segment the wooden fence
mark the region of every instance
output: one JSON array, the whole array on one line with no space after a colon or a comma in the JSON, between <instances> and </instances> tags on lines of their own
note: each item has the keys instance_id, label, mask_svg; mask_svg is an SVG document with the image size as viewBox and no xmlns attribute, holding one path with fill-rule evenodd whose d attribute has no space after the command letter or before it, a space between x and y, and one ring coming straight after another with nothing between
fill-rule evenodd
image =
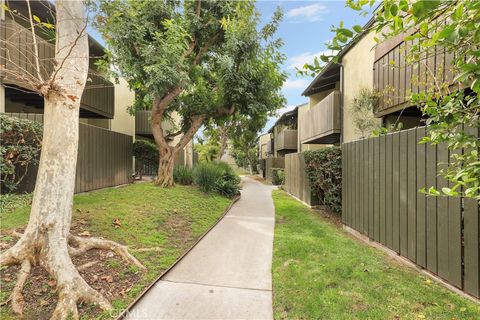
<instances>
[{"instance_id":1,"label":"wooden fence","mask_svg":"<svg viewBox=\"0 0 480 320\"><path fill-rule=\"evenodd\" d=\"M279 168L285 168L285 158L283 157L271 157L265 159L265 179L270 182L272 182L273 178L273 176L272 169Z\"/></svg>"},{"instance_id":2,"label":"wooden fence","mask_svg":"<svg viewBox=\"0 0 480 320\"><path fill-rule=\"evenodd\" d=\"M129 183L132 173L132 161L133 157L132 148L132 136L119 133L86 124L80 123L79 132L79 145L75 186L75 193L83 192L102 188ZM18 188L18 192L30 192L34 189L37 171L37 167L31 167L27 175ZM20 118L29 119L34 121L43 122L43 116L40 114L14 113L8 113L7 115Z\"/></svg>"},{"instance_id":3,"label":"wooden fence","mask_svg":"<svg viewBox=\"0 0 480 320\"><path fill-rule=\"evenodd\" d=\"M423 127L402 131L384 136L346 143L342 147L342 212L343 223L377 241L475 297L480 297L479 260L479 206L476 200L445 197L428 197L417 191L422 188L433 186L438 189L449 186L449 182L439 176L439 171L449 160L450 151L443 145L435 146L417 143L425 134L427 130Z\"/></svg>"},{"instance_id":4,"label":"wooden fence","mask_svg":"<svg viewBox=\"0 0 480 320\"><path fill-rule=\"evenodd\" d=\"M285 191L291 194L305 203L310 206L314 206L319 204L318 201L312 194L309 181L305 169L305 162L303 153L293 153L285 155L285 186L284 184Z\"/></svg>"}]
</instances>

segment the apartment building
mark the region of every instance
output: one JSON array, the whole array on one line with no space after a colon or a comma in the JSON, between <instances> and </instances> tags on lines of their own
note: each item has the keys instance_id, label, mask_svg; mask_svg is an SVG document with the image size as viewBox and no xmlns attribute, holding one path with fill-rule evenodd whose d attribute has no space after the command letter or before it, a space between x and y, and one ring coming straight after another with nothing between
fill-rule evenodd
<instances>
[{"instance_id":1,"label":"apartment building","mask_svg":"<svg viewBox=\"0 0 480 320\"><path fill-rule=\"evenodd\" d=\"M130 182L135 169L132 146L136 138L153 139L149 119L149 111L141 111L133 115L127 110L135 102L135 93L129 89L127 82L120 78L117 84L109 80L97 67L95 62L105 54L105 48L89 34L89 47L90 61L88 81L81 99L79 150L75 192L81 192ZM35 67L33 63L38 56L33 46L33 35L28 23L11 15L10 11L29 17L26 1L5 1L8 11L1 7L0 24L0 37L2 46L0 48L0 65L7 70L21 70L25 72L34 72ZM43 122L44 98L29 90L25 83L17 78L6 76L7 72L2 72L0 90L0 112L11 116ZM55 45L49 35L36 30L36 37L42 78L48 78L53 70ZM55 22L55 7L50 1L30 1L32 13L42 21ZM193 143L189 143L175 160L178 165L193 166ZM32 191L35 183L36 169L33 169L20 186L19 191ZM180 121L177 116L163 124L166 130L175 126Z\"/></svg>"}]
</instances>

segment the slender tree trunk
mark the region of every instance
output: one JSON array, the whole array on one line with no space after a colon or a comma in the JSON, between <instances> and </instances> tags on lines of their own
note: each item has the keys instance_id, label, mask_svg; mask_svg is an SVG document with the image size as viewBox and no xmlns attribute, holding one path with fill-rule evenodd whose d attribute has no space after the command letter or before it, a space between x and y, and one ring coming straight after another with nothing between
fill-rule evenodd
<instances>
[{"instance_id":1,"label":"slender tree trunk","mask_svg":"<svg viewBox=\"0 0 480 320\"><path fill-rule=\"evenodd\" d=\"M139 264L137 260L126 253L125 248L102 239L76 239L77 248L70 246L73 237L69 234L72 215L72 210L78 148L80 99L86 82L89 64L85 14L82 2L57 0L56 5L57 23L56 68L45 91L44 125L41 155L29 221L25 231L15 245L0 255L0 265L20 264L21 268L16 285L11 295L13 312L21 314L23 310L23 302L22 289L32 265L39 263L57 281L58 303L51 319L78 318L77 301L97 304L104 309L111 309L110 304L101 294L89 286L81 276L73 264L70 256L72 252L81 253L93 247L105 247L109 245L111 249ZM92 240L99 241L97 245L93 246Z\"/></svg>"},{"instance_id":2,"label":"slender tree trunk","mask_svg":"<svg viewBox=\"0 0 480 320\"><path fill-rule=\"evenodd\" d=\"M227 130L226 128L222 128L220 139L220 148L218 156L218 160L220 161L222 156L223 156L227 147L227 143L228 137Z\"/></svg>"}]
</instances>

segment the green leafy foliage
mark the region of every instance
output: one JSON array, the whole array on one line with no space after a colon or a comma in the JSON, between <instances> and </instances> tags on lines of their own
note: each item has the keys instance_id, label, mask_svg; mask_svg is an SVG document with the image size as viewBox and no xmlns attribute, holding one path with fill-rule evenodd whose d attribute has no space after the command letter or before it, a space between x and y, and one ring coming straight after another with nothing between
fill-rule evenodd
<instances>
[{"instance_id":1,"label":"green leafy foliage","mask_svg":"<svg viewBox=\"0 0 480 320\"><path fill-rule=\"evenodd\" d=\"M272 184L277 185L283 185L285 182L285 176L284 169L276 168L272 168Z\"/></svg>"},{"instance_id":2,"label":"green leafy foliage","mask_svg":"<svg viewBox=\"0 0 480 320\"><path fill-rule=\"evenodd\" d=\"M374 32L376 41L382 42L404 33L411 33L405 37L405 41L415 40L406 55L407 64L426 63L422 57L429 56L434 48L443 48L447 54L453 56L453 60L444 74L450 73L454 75L454 80L448 83L436 78L432 70L426 67L427 76L432 78L433 82L420 92L410 94L410 103L419 107L423 113L429 126L428 135L423 141L433 144L446 143L449 147L451 156L448 166L440 174L454 186L441 191L432 189L431 195L444 194L450 196L463 196L480 200L480 165L478 153L480 146L478 135L480 124L480 101L478 97L480 87L480 1L443 1L421 0L412 1L382 0L382 7L375 11L375 21L367 31L355 26L348 32L342 22L331 30L336 34L327 46L333 54L321 55L320 60L338 62L341 57L335 54L363 32ZM346 5L364 15L369 14L377 2L368 0L348 0ZM315 74L322 69L324 65L308 65L299 73L308 74ZM463 154L454 151L464 149Z\"/></svg>"},{"instance_id":3,"label":"green leafy foliage","mask_svg":"<svg viewBox=\"0 0 480 320\"><path fill-rule=\"evenodd\" d=\"M135 158L140 164L140 169L144 165L154 167L158 166L159 160L159 154L157 146L153 143L147 140L139 139L134 142L133 147L133 154Z\"/></svg>"},{"instance_id":4,"label":"green leafy foliage","mask_svg":"<svg viewBox=\"0 0 480 320\"><path fill-rule=\"evenodd\" d=\"M96 15L96 25L106 40L109 50L107 60L103 65L107 70L109 63L114 64L129 84L137 93L136 108L162 109L161 118L175 112L181 117L181 131L191 136L199 129L193 123L199 119L205 123L212 120L221 120L234 114L262 118L283 106L285 100L280 92L287 74L280 69L286 57L279 52L283 42L275 36L282 14L278 9L269 21L260 28L260 15L253 1L194 1L102 0L91 3Z\"/></svg>"},{"instance_id":5,"label":"green leafy foliage","mask_svg":"<svg viewBox=\"0 0 480 320\"><path fill-rule=\"evenodd\" d=\"M203 137L197 137L197 142L194 147L198 154L200 161L204 161L208 162L218 160L218 154L220 149L220 145L218 139L215 139L215 136L209 135L213 132L211 130L203 131Z\"/></svg>"},{"instance_id":6,"label":"green leafy foliage","mask_svg":"<svg viewBox=\"0 0 480 320\"><path fill-rule=\"evenodd\" d=\"M240 186L239 188L240 179L229 165L223 162L201 162L193 169L193 180L195 184L199 186L202 191L207 192L215 192L229 197L233 197L239 194Z\"/></svg>"},{"instance_id":7,"label":"green leafy foliage","mask_svg":"<svg viewBox=\"0 0 480 320\"><path fill-rule=\"evenodd\" d=\"M173 175L175 183L177 183L183 185L191 185L193 182L193 169L187 167L182 165L178 165L174 167Z\"/></svg>"},{"instance_id":8,"label":"green leafy foliage","mask_svg":"<svg viewBox=\"0 0 480 320\"><path fill-rule=\"evenodd\" d=\"M306 165L305 169L309 180L312 192L320 201L324 205L336 214L341 215L342 172L341 163L341 148L335 146L335 147L324 148L317 150L304 152L305 161Z\"/></svg>"},{"instance_id":9,"label":"green leafy foliage","mask_svg":"<svg viewBox=\"0 0 480 320\"><path fill-rule=\"evenodd\" d=\"M20 119L0 114L0 155L1 159L0 166L0 178L2 186L9 191L14 191L26 175L30 166L38 163L41 147L42 131L42 126L40 123L24 119Z\"/></svg>"},{"instance_id":10,"label":"green leafy foliage","mask_svg":"<svg viewBox=\"0 0 480 320\"><path fill-rule=\"evenodd\" d=\"M378 94L376 91L366 88L362 88L359 92L354 98L350 106L351 111L353 116L353 122L355 126L357 131L361 136L361 138L367 138L374 130L378 130L380 126L379 120L374 117L373 114L378 107Z\"/></svg>"},{"instance_id":11,"label":"green leafy foliage","mask_svg":"<svg viewBox=\"0 0 480 320\"><path fill-rule=\"evenodd\" d=\"M23 206L31 204L32 199L32 195L31 193L21 194L15 194L10 193L6 194L1 194L0 197L0 212L4 212L5 213L13 211Z\"/></svg>"}]
</instances>

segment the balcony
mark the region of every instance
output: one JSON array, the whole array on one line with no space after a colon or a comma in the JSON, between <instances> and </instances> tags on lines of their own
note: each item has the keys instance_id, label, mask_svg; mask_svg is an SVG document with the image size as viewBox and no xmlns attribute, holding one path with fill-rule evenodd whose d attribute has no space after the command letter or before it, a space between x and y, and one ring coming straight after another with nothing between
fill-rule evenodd
<instances>
[{"instance_id":1,"label":"balcony","mask_svg":"<svg viewBox=\"0 0 480 320\"><path fill-rule=\"evenodd\" d=\"M2 69L2 83L8 84L12 87L16 87L21 90L11 89L17 91L12 93L12 101L22 105L33 107L39 109L36 113L41 113L44 106L42 98L34 94L24 93L25 89L32 90L31 86L28 84L31 77L36 74L36 69L34 63L37 55L33 45L33 35L29 29L14 21L7 16L6 19L0 22L0 37L3 44L0 49L0 65ZM112 119L114 116L114 84L103 77L90 68L88 77L90 81L88 81L81 99L80 116L87 118L103 118ZM48 79L54 70L55 44L38 36L37 35L38 53L38 58L40 62L40 73L43 79ZM12 74L24 74L25 80L21 80ZM12 113L16 110L10 110Z\"/></svg>"},{"instance_id":2,"label":"balcony","mask_svg":"<svg viewBox=\"0 0 480 320\"><path fill-rule=\"evenodd\" d=\"M153 138L151 126L151 117L152 111L148 110L140 110L135 112L135 134L141 136ZM170 120L164 120L162 123L162 128L165 133L175 128Z\"/></svg>"},{"instance_id":3,"label":"balcony","mask_svg":"<svg viewBox=\"0 0 480 320\"><path fill-rule=\"evenodd\" d=\"M269 154L273 154L275 149L274 148L274 140L272 139L267 142L266 151L267 155Z\"/></svg>"},{"instance_id":4,"label":"balcony","mask_svg":"<svg viewBox=\"0 0 480 320\"><path fill-rule=\"evenodd\" d=\"M334 91L327 96L312 108L299 117L299 131L301 143L310 144L331 144L340 142L341 126L340 93L339 91Z\"/></svg>"},{"instance_id":5,"label":"balcony","mask_svg":"<svg viewBox=\"0 0 480 320\"><path fill-rule=\"evenodd\" d=\"M375 116L380 117L396 112L402 111L402 115L407 115L410 110L408 108L413 106L409 100L409 96L423 91L436 90L437 85L444 86L453 86L454 73L452 70L453 64L454 52L447 52L445 49L438 46L432 48L428 51L428 55L424 52L419 56L419 60L412 63L407 62L406 54L415 43L416 40L403 41L408 34L401 34L389 40L383 42L375 47L375 60L373 68L373 75L374 89L378 91L379 95L379 100L378 107L375 111ZM415 114L419 113L415 107Z\"/></svg>"},{"instance_id":6,"label":"balcony","mask_svg":"<svg viewBox=\"0 0 480 320\"><path fill-rule=\"evenodd\" d=\"M297 150L297 130L291 129L283 129L283 130L279 132L276 136L276 151L293 150Z\"/></svg>"}]
</instances>

